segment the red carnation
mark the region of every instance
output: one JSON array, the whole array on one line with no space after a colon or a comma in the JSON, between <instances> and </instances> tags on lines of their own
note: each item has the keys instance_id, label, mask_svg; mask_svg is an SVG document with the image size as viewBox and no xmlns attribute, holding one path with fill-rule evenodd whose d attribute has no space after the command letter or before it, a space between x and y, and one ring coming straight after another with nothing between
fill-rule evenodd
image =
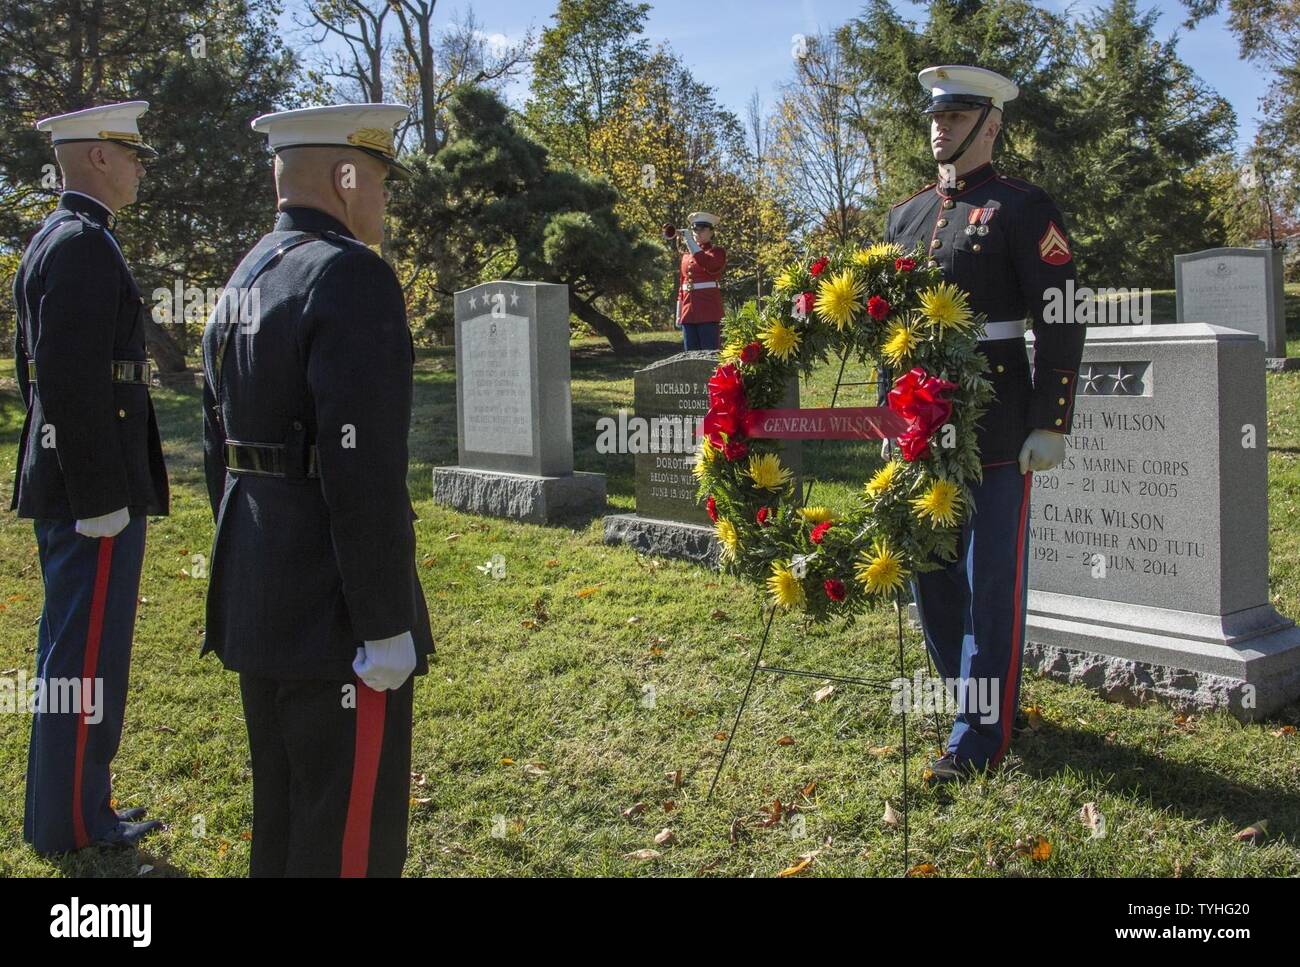
<instances>
[{"instance_id":1,"label":"red carnation","mask_svg":"<svg viewBox=\"0 0 1300 967\"><path fill-rule=\"evenodd\" d=\"M874 320L879 321L885 318L891 310L890 304L883 297L872 295L868 301L867 306L867 310L869 314Z\"/></svg>"},{"instance_id":2,"label":"red carnation","mask_svg":"<svg viewBox=\"0 0 1300 967\"><path fill-rule=\"evenodd\" d=\"M761 526L765 525L770 514L770 509L766 506L761 506L757 512L756 517L757 523Z\"/></svg>"},{"instance_id":3,"label":"red carnation","mask_svg":"<svg viewBox=\"0 0 1300 967\"><path fill-rule=\"evenodd\" d=\"M762 357L763 347L760 341L753 341L742 348L740 355L741 361L746 364L752 364L758 361Z\"/></svg>"},{"instance_id":4,"label":"red carnation","mask_svg":"<svg viewBox=\"0 0 1300 967\"><path fill-rule=\"evenodd\" d=\"M913 271L916 267L916 261L909 257L900 257L895 260L895 270L901 272L908 272Z\"/></svg>"},{"instance_id":5,"label":"red carnation","mask_svg":"<svg viewBox=\"0 0 1300 967\"><path fill-rule=\"evenodd\" d=\"M747 454L747 444L737 441L727 441L722 448L724 457L729 461L735 461L744 458Z\"/></svg>"},{"instance_id":6,"label":"red carnation","mask_svg":"<svg viewBox=\"0 0 1300 967\"><path fill-rule=\"evenodd\" d=\"M832 526L832 522L826 521L817 524L812 530L810 536L811 541L816 544L821 544L825 534Z\"/></svg>"},{"instance_id":7,"label":"red carnation","mask_svg":"<svg viewBox=\"0 0 1300 967\"><path fill-rule=\"evenodd\" d=\"M812 276L817 277L823 272L829 263L829 258L823 256L815 261L810 267L810 272Z\"/></svg>"},{"instance_id":8,"label":"red carnation","mask_svg":"<svg viewBox=\"0 0 1300 967\"><path fill-rule=\"evenodd\" d=\"M703 430L713 446L720 449L724 446L723 438L732 439L742 433L747 409L745 390L739 371L733 363L718 366L708 383L709 397L709 410L704 419Z\"/></svg>"},{"instance_id":9,"label":"red carnation","mask_svg":"<svg viewBox=\"0 0 1300 967\"><path fill-rule=\"evenodd\" d=\"M929 456L928 440L935 431L947 422L951 414L952 402L947 395L958 388L956 384L928 374L922 367L915 367L897 380L887 396L888 407L909 421L910 426L898 439L904 459L909 462Z\"/></svg>"},{"instance_id":10,"label":"red carnation","mask_svg":"<svg viewBox=\"0 0 1300 967\"><path fill-rule=\"evenodd\" d=\"M803 292L794 300L794 312L796 316L805 317L811 314L815 305L816 297L815 293L811 292Z\"/></svg>"},{"instance_id":11,"label":"red carnation","mask_svg":"<svg viewBox=\"0 0 1300 967\"><path fill-rule=\"evenodd\" d=\"M844 583L838 579L831 578L825 580L823 586L828 597L833 601L839 602L844 600L846 596L846 591Z\"/></svg>"},{"instance_id":12,"label":"red carnation","mask_svg":"<svg viewBox=\"0 0 1300 967\"><path fill-rule=\"evenodd\" d=\"M706 505L706 511L711 520L715 523L718 521L718 517L715 498L711 495L707 498Z\"/></svg>"}]
</instances>

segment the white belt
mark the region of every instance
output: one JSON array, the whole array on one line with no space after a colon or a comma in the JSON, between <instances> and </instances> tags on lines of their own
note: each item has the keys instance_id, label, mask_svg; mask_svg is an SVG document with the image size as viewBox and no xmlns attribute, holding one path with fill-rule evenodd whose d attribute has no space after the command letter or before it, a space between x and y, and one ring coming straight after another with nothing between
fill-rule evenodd
<instances>
[{"instance_id":1,"label":"white belt","mask_svg":"<svg viewBox=\"0 0 1300 967\"><path fill-rule=\"evenodd\" d=\"M985 323L985 332L978 337L978 341L988 341L1017 338L1023 338L1025 331L1025 319L990 322Z\"/></svg>"},{"instance_id":2,"label":"white belt","mask_svg":"<svg viewBox=\"0 0 1300 967\"><path fill-rule=\"evenodd\" d=\"M699 289L703 289L718 288L718 282L701 282L697 283L687 282L682 284L683 291L691 291Z\"/></svg>"}]
</instances>

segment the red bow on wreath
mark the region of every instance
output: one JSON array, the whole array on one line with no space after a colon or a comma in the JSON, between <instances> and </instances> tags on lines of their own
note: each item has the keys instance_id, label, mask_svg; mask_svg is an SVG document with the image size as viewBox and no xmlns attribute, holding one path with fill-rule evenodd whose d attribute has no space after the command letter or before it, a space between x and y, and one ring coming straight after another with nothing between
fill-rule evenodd
<instances>
[{"instance_id":1,"label":"red bow on wreath","mask_svg":"<svg viewBox=\"0 0 1300 967\"><path fill-rule=\"evenodd\" d=\"M720 449L724 446L723 433L727 440L734 440L742 434L748 407L742 379L736 365L726 364L718 367L708 383L710 407L703 424L703 431L713 446Z\"/></svg>"},{"instance_id":2,"label":"red bow on wreath","mask_svg":"<svg viewBox=\"0 0 1300 967\"><path fill-rule=\"evenodd\" d=\"M905 461L910 462L928 457L930 453L928 441L935 431L947 422L951 414L952 402L946 395L957 389L957 384L929 374L921 367L915 367L897 380L887 396L887 407L909 421L911 427L897 438Z\"/></svg>"}]
</instances>

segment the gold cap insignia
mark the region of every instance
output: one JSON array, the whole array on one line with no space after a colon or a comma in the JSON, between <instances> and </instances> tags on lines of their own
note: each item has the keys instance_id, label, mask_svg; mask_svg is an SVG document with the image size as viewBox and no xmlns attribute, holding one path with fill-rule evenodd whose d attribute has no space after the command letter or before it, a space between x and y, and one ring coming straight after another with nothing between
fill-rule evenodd
<instances>
[{"instance_id":1,"label":"gold cap insignia","mask_svg":"<svg viewBox=\"0 0 1300 967\"><path fill-rule=\"evenodd\" d=\"M98 132L98 138L109 140L124 141L135 144L142 143L142 137L137 133L102 130Z\"/></svg>"},{"instance_id":2,"label":"gold cap insignia","mask_svg":"<svg viewBox=\"0 0 1300 967\"><path fill-rule=\"evenodd\" d=\"M347 139L348 143L357 147L366 148L377 151L389 158L394 157L394 142L392 130L369 128L362 128L348 135Z\"/></svg>"}]
</instances>

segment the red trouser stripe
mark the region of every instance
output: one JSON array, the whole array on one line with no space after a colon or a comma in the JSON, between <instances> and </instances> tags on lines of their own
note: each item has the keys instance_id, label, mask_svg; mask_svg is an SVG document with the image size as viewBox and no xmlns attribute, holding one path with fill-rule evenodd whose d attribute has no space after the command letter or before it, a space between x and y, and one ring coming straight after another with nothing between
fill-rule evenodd
<instances>
[{"instance_id":1,"label":"red trouser stripe","mask_svg":"<svg viewBox=\"0 0 1300 967\"><path fill-rule=\"evenodd\" d=\"M1002 740L998 751L990 765L995 765L1001 761L1009 747L1016 710L1012 707L1020 671L1024 617L1023 613L1024 583L1026 578L1025 557L1025 533L1033 473L1024 474L1024 489L1017 533L1017 559L1014 589L1012 653L1005 684L1002 705Z\"/></svg>"},{"instance_id":2,"label":"red trouser stripe","mask_svg":"<svg viewBox=\"0 0 1300 967\"><path fill-rule=\"evenodd\" d=\"M78 712L73 789L72 815L76 848L83 848L89 844L89 838L86 830L82 794L84 761L88 729L87 718L91 711L86 705L87 685L93 695L93 681L96 675L114 543L114 538L100 538L96 573L83 660L82 683L82 707Z\"/></svg>"},{"instance_id":3,"label":"red trouser stripe","mask_svg":"<svg viewBox=\"0 0 1300 967\"><path fill-rule=\"evenodd\" d=\"M357 678L357 716L353 775L343 842L341 877L365 877L368 868L373 805L384 736L387 692L373 690Z\"/></svg>"}]
</instances>

